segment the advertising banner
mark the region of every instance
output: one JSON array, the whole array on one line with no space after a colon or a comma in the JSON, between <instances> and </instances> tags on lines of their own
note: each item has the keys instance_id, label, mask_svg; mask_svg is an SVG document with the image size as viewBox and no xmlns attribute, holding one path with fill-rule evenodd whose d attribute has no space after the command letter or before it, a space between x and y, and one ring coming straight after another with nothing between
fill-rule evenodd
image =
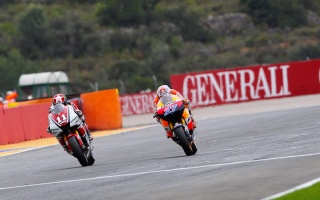
<instances>
[{"instance_id":1,"label":"advertising banner","mask_svg":"<svg viewBox=\"0 0 320 200\"><path fill-rule=\"evenodd\" d=\"M253 66L224 70L215 70L175 75L170 76L171 87L181 92L181 94L189 99L193 107L198 107L230 103L236 103L248 101L286 97L319 93L320 91L320 60L313 60L292 62Z\"/></svg>"},{"instance_id":2,"label":"advertising banner","mask_svg":"<svg viewBox=\"0 0 320 200\"><path fill-rule=\"evenodd\" d=\"M153 100L156 94L156 92L149 92L147 93L143 93L128 95L123 95L120 97L121 101L121 103L122 115L125 116L139 114L151 113L155 111L154 107L153 106Z\"/></svg>"}]
</instances>

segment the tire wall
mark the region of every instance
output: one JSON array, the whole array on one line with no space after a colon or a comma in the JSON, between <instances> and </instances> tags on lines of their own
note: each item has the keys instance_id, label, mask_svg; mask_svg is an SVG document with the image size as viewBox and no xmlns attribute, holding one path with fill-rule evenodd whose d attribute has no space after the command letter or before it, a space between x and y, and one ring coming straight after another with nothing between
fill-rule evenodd
<instances>
[{"instance_id":1,"label":"tire wall","mask_svg":"<svg viewBox=\"0 0 320 200\"><path fill-rule=\"evenodd\" d=\"M104 90L90 93L85 93L80 95L82 102L82 108L86 119L86 123L88 124L90 130L96 130L117 129L122 128L122 116L121 111L119 94L117 89L112 89L108 90Z\"/></svg>"}]
</instances>

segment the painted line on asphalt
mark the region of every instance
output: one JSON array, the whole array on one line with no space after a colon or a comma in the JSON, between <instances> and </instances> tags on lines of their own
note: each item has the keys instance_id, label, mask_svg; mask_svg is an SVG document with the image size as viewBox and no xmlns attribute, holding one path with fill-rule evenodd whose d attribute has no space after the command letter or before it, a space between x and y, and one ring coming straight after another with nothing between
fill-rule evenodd
<instances>
[{"instance_id":1,"label":"painted line on asphalt","mask_svg":"<svg viewBox=\"0 0 320 200\"><path fill-rule=\"evenodd\" d=\"M5 187L0 188L0 190L6 190L22 188L41 186L58 184L67 183L77 182L92 181L101 179L105 179L122 177L126 177L144 175L162 173L177 171L190 170L196 169L211 168L218 167L235 165L253 163L264 162L269 161L280 160L296 158L305 157L315 156L319 156L320 154L320 153L314 153L312 154L306 154L289 156L279 157L270 158L253 160L243 161L233 162L223 163L217 164L205 165L190 167L177 168L162 170L150 171L133 173L127 174L109 175L90 178L82 179L78 179L59 181L42 183L32 184L21 185Z\"/></svg>"},{"instance_id":2,"label":"painted line on asphalt","mask_svg":"<svg viewBox=\"0 0 320 200\"><path fill-rule=\"evenodd\" d=\"M0 157L2 157L24 152L32 150L46 147L58 144L57 140L53 137L49 137L51 138L44 138L30 141L26 141L14 144L0 145ZM140 126L142 127L137 127L125 128L113 130L97 131L91 133L94 137L94 138L98 137L102 137L114 134L124 133L125 132L143 129L147 128L152 126Z\"/></svg>"}]
</instances>

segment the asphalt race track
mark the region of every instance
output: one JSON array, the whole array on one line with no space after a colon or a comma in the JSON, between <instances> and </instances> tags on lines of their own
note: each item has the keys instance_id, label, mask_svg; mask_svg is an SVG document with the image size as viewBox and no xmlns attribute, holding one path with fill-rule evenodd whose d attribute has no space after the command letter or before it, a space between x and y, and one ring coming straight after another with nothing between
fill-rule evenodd
<instances>
[{"instance_id":1,"label":"asphalt race track","mask_svg":"<svg viewBox=\"0 0 320 200\"><path fill-rule=\"evenodd\" d=\"M76 159L66 154L59 145L55 145L8 156L0 157L0 200L52 200L56 199L123 200L148 200L177 199L200 200L260 200L320 177L320 132L319 128L320 108L320 96L311 96L224 106L212 108L195 109L193 113L198 122L197 137L198 153L193 156L185 156L183 150L173 142L166 138L163 128L152 119L152 114L124 118L124 125L130 127L137 125L148 125L142 129L101 137L97 137L93 140L96 163L92 166L82 168Z\"/></svg>"}]
</instances>

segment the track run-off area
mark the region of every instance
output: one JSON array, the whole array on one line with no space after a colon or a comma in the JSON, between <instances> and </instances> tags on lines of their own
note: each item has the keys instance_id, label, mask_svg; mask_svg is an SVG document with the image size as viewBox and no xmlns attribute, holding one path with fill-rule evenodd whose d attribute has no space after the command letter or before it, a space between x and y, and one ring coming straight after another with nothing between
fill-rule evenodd
<instances>
[{"instance_id":1,"label":"track run-off area","mask_svg":"<svg viewBox=\"0 0 320 200\"><path fill-rule=\"evenodd\" d=\"M94 155L97 160L93 166L81 167L77 160L63 151L54 138L43 139L15 144L0 146L0 200L28 199L37 200L44 199L48 200L59 199L133 199L187 199L196 200L229 199L242 199L251 200L269 199L277 194L283 194L320 177L320 133L319 129L320 107L320 95L303 96L210 107L193 109L193 115L197 122L197 143L199 150L195 156L186 156L181 148L165 136L163 128L152 118L152 114L123 117L123 129L93 132Z\"/></svg>"}]
</instances>

